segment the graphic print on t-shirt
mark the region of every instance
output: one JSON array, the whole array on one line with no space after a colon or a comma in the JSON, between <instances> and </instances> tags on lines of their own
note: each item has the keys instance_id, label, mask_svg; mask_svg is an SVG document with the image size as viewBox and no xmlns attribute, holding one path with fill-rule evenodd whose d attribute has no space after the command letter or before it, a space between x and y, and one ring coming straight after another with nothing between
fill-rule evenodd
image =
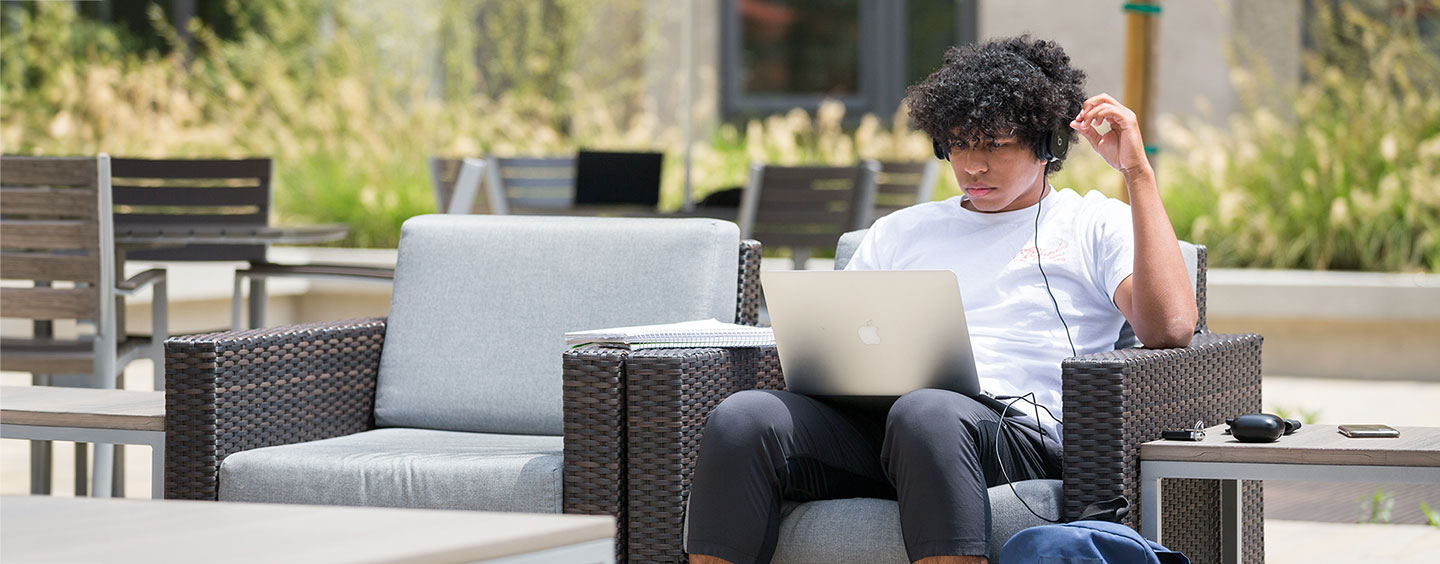
<instances>
[{"instance_id":1,"label":"graphic print on t-shirt","mask_svg":"<svg viewBox=\"0 0 1440 564\"><path fill-rule=\"evenodd\" d=\"M1044 264L1057 263L1068 263L1069 245L1068 241L1061 240L1042 246L1042 260ZM1036 247L1032 244L1022 249L1012 260L1012 262L1021 262L1032 265L1036 263Z\"/></svg>"}]
</instances>

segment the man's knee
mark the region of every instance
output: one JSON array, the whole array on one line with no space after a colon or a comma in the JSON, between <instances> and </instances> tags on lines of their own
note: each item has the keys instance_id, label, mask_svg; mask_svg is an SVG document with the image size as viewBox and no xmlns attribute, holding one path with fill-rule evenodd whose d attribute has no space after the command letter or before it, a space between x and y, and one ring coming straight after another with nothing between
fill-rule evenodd
<instances>
[{"instance_id":1,"label":"man's knee","mask_svg":"<svg viewBox=\"0 0 1440 564\"><path fill-rule=\"evenodd\" d=\"M745 390L732 395L723 400L710 414L705 427L704 439L722 447L728 447L759 444L758 438L774 433L777 428L787 423L786 409L783 403L773 392L758 390Z\"/></svg>"},{"instance_id":2,"label":"man's knee","mask_svg":"<svg viewBox=\"0 0 1440 564\"><path fill-rule=\"evenodd\" d=\"M922 436L936 434L951 436L967 424L972 423L980 414L977 410L989 409L978 402L961 394L947 390L933 389L921 389L906 394L897 400L891 408L887 418L887 430L892 434L900 434L910 436Z\"/></svg>"}]
</instances>

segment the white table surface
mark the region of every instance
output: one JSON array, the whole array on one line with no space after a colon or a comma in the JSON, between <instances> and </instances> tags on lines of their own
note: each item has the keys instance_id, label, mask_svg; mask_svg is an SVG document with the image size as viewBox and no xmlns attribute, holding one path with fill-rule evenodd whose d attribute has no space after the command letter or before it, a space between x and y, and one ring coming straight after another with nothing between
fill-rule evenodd
<instances>
[{"instance_id":1,"label":"white table surface","mask_svg":"<svg viewBox=\"0 0 1440 564\"><path fill-rule=\"evenodd\" d=\"M578 545L592 545L591 553L613 553L614 518L606 516L588 516L241 503L200 501L0 496L0 562L187 562L385 562L430 563L487 561Z\"/></svg>"}]
</instances>

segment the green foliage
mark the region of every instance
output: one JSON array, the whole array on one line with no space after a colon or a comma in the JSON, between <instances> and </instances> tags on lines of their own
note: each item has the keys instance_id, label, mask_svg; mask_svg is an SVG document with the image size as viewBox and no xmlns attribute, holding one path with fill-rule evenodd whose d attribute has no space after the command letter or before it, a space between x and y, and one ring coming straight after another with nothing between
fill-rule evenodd
<instances>
[{"instance_id":1,"label":"green foliage","mask_svg":"<svg viewBox=\"0 0 1440 564\"><path fill-rule=\"evenodd\" d=\"M1391 523L1391 515L1395 500L1395 494L1384 491L1381 487L1377 486L1375 492L1367 498L1362 498L1361 513L1361 523Z\"/></svg>"},{"instance_id":2,"label":"green foliage","mask_svg":"<svg viewBox=\"0 0 1440 564\"><path fill-rule=\"evenodd\" d=\"M1173 155L1160 162L1165 201L1180 237L1209 245L1216 266L1396 271L1434 271L1440 268L1440 97L1440 57L1418 36L1414 19L1374 20L1349 3L1340 3L1336 15L1325 9L1315 12L1317 45L1302 57L1307 80L1292 93L1244 65L1233 73L1238 91L1250 100L1252 109L1230 122L1227 130L1196 124L1172 125Z\"/></svg>"},{"instance_id":3,"label":"green foliage","mask_svg":"<svg viewBox=\"0 0 1440 564\"><path fill-rule=\"evenodd\" d=\"M8 154L79 154L103 152L118 156L185 158L274 156L277 218L281 223L344 222L353 227L345 246L395 246L404 219L435 210L426 163L433 154L548 154L574 150L577 137L608 148L659 147L670 135L652 122L590 111L605 104L598 91L612 96L626 84L609 78L630 68L587 68L584 77L572 72L566 49L541 49L550 43L575 45L591 3L575 0L528 2L439 0L420 6L397 2L283 0L249 3L227 0L238 38L223 42L204 26L190 26L199 47L188 62L182 50L126 52L123 31L78 16L72 3L4 4L0 78L6 101L0 108L0 140ZM495 49L528 50L523 68L508 67L503 56L474 71L477 18L484 23ZM150 4L149 21L175 46L183 43L157 4ZM634 54L618 48L613 61L635 61ZM631 0L610 5L621 11L642 4ZM590 82L607 83L607 89L590 88ZM495 97L483 95L487 90L505 90Z\"/></svg>"},{"instance_id":4,"label":"green foliage","mask_svg":"<svg viewBox=\"0 0 1440 564\"><path fill-rule=\"evenodd\" d=\"M682 201L684 134L659 116L646 90L657 70L646 65L656 53L671 49L648 0L585 1L431 0L422 4L349 0L224 0L224 40L204 26L191 25L197 47L188 61L183 49L139 50L123 26L107 26L77 15L74 2L0 3L0 143L5 153L177 157L269 155L275 157L277 218L281 223L344 222L353 228L345 246L394 246L404 219L435 210L426 163L430 155L559 154L581 146L666 151L661 208L676 209ZM1163 195L1179 236L1211 247L1212 266L1428 271L1440 269L1440 96L1440 58L1418 38L1413 20L1378 21L1342 2L1335 12L1318 13L1314 49L1304 57L1306 80L1292 92L1243 65L1233 77L1252 108L1222 129L1198 123L1166 123L1167 146L1157 161ZM907 127L904 112L845 121L843 105L829 102L813 113L798 110L713 129L694 145L693 178L696 196L745 184L749 162L849 164L858 158L926 159L930 153L928 139ZM1120 177L1087 148L1078 148L1052 183L1119 196ZM157 4L147 15L171 46L183 43ZM942 174L936 198L958 195L953 174Z\"/></svg>"},{"instance_id":5,"label":"green foliage","mask_svg":"<svg viewBox=\"0 0 1440 564\"><path fill-rule=\"evenodd\" d=\"M1319 410L1309 410L1302 407L1285 407L1277 406L1272 409L1274 414L1284 419L1295 419L1306 425L1310 425L1316 422L1319 414Z\"/></svg>"},{"instance_id":6,"label":"green foliage","mask_svg":"<svg viewBox=\"0 0 1440 564\"><path fill-rule=\"evenodd\" d=\"M1427 520L1427 524L1432 527L1440 528L1440 514L1430 508L1426 502L1420 502L1419 507L1421 511L1425 516Z\"/></svg>"}]
</instances>

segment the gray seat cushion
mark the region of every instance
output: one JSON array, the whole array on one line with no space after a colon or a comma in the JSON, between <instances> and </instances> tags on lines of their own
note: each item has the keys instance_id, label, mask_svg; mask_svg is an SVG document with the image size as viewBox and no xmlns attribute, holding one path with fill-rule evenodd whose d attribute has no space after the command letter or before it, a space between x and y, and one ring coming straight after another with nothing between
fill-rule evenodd
<instances>
[{"instance_id":1,"label":"gray seat cushion","mask_svg":"<svg viewBox=\"0 0 1440 564\"><path fill-rule=\"evenodd\" d=\"M379 371L375 412L378 427L405 427L495 433L560 435L562 431L562 356L566 331L707 319L733 321L736 301L739 231L734 223L708 219L637 219L464 215L429 215L412 218L403 225L385 341Z\"/></svg>"},{"instance_id":2,"label":"gray seat cushion","mask_svg":"<svg viewBox=\"0 0 1440 564\"><path fill-rule=\"evenodd\" d=\"M219 476L219 499L226 501L559 513L561 508L562 437L488 434L391 428L317 441L243 451L223 459Z\"/></svg>"},{"instance_id":3,"label":"gray seat cushion","mask_svg":"<svg viewBox=\"0 0 1440 564\"><path fill-rule=\"evenodd\" d=\"M868 563L909 563L900 532L898 505L896 501L865 498L855 498L801 503L787 503L782 507L783 517L773 564ZM1017 499L1007 484L988 489L991 504L992 532L989 555L993 563L1005 542L1019 530L1048 523L1031 514ZM1050 519L1058 516L1063 497L1060 480L1029 480L1015 483L1015 490L1033 510Z\"/></svg>"}]
</instances>

